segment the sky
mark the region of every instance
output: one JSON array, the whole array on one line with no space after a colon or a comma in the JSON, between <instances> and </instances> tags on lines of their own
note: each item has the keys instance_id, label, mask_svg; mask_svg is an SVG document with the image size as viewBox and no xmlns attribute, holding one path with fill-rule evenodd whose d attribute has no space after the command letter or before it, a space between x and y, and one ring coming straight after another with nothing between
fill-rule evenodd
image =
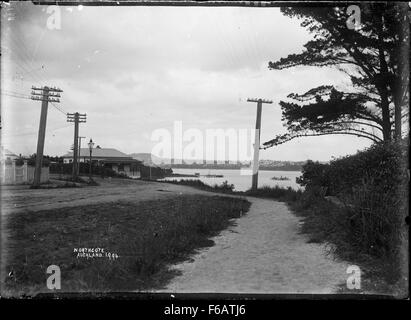
<instances>
[{"instance_id":1,"label":"sky","mask_svg":"<svg viewBox=\"0 0 411 320\"><path fill-rule=\"evenodd\" d=\"M349 80L345 74L330 68L300 67L284 70L268 70L268 62L303 50L303 45L314 36L300 26L300 21L283 16L278 8L210 7L86 7L59 7L61 19L60 28L49 28L57 25L54 8L13 2L2 13L8 16L2 20L1 47L2 51L1 78L3 91L1 96L2 132L2 145L17 154L29 155L36 152L41 102L28 99L32 86L54 86L62 89L60 103L49 106L44 155L64 155L73 143L73 124L66 122L66 112L87 113L87 123L80 123L80 136L84 136L83 145L91 138L98 146L117 149L125 153L148 153L157 149L159 141L153 141L156 132L169 132L172 139L176 139L175 124L181 123L183 133L193 129L205 138L201 141L206 146L206 131L212 129L232 129L237 132L254 129L256 119L256 104L247 102L247 98L260 98L272 100L273 104L264 104L262 112L261 143L287 131L282 121L279 102L292 92L301 93L320 85L346 86ZM323 161L353 153L371 145L368 140L350 136L337 135L301 138L260 152L260 159L301 161L309 159ZM189 144L198 146L200 140L183 141L183 149Z\"/></svg>"}]
</instances>

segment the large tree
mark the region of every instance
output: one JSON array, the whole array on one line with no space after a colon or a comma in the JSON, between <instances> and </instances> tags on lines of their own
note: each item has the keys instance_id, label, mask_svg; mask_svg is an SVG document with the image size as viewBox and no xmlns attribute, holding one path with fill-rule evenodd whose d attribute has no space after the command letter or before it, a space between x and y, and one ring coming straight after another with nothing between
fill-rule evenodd
<instances>
[{"instance_id":1,"label":"large tree","mask_svg":"<svg viewBox=\"0 0 411 320\"><path fill-rule=\"evenodd\" d=\"M313 136L331 134L350 134L370 139L375 142L391 140L392 136L401 139L401 118L408 115L409 92L409 20L407 3L363 3L358 5L360 9L359 14L355 18L360 19L360 24L356 26L349 24L355 22L353 13L345 7L301 7L281 8L282 13L290 17L302 20L301 25L314 34L313 39L306 43L302 53L289 55L277 61L269 62L269 69L279 70L301 66L333 67L349 75L352 84L350 88L338 89L328 84L313 88L302 94L291 93L286 101L280 103L288 132L264 143L264 149L301 136Z\"/></svg>"}]
</instances>

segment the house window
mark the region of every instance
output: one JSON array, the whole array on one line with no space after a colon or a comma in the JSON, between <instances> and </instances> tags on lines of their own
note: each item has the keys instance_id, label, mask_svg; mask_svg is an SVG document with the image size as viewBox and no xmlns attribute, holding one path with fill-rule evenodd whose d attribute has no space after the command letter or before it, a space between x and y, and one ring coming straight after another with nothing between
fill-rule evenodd
<instances>
[{"instance_id":1,"label":"house window","mask_svg":"<svg viewBox=\"0 0 411 320\"><path fill-rule=\"evenodd\" d=\"M119 164L118 169L118 171L124 171L124 164Z\"/></svg>"}]
</instances>

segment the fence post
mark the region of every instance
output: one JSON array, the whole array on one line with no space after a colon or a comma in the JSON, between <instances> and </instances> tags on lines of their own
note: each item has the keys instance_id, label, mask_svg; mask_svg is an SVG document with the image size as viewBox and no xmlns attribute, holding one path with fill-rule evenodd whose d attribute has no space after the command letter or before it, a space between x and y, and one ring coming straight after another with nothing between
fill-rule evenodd
<instances>
[{"instance_id":1,"label":"fence post","mask_svg":"<svg viewBox=\"0 0 411 320\"><path fill-rule=\"evenodd\" d=\"M0 159L1 163L1 183L5 183L5 179L6 169L5 165L6 167L5 161L1 161Z\"/></svg>"},{"instance_id":2,"label":"fence post","mask_svg":"<svg viewBox=\"0 0 411 320\"><path fill-rule=\"evenodd\" d=\"M15 184L16 182L16 165L15 160L12 160L12 183Z\"/></svg>"},{"instance_id":3,"label":"fence post","mask_svg":"<svg viewBox=\"0 0 411 320\"><path fill-rule=\"evenodd\" d=\"M24 160L23 165L23 182L28 182L29 178L28 180L28 165L27 160Z\"/></svg>"}]
</instances>

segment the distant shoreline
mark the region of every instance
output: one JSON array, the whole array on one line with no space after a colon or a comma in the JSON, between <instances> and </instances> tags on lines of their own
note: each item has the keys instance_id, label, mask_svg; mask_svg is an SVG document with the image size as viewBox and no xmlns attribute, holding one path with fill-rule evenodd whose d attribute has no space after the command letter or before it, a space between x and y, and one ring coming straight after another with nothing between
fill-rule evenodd
<instances>
[{"instance_id":1,"label":"distant shoreline","mask_svg":"<svg viewBox=\"0 0 411 320\"><path fill-rule=\"evenodd\" d=\"M166 168L171 168L172 170L177 169L185 169L200 170L204 169L209 170L233 170L250 169L251 171L251 168L245 167L235 167L237 168L229 167L181 167L177 166L179 167L168 167ZM302 167L261 167L260 165L259 170L270 171L302 171Z\"/></svg>"}]
</instances>

